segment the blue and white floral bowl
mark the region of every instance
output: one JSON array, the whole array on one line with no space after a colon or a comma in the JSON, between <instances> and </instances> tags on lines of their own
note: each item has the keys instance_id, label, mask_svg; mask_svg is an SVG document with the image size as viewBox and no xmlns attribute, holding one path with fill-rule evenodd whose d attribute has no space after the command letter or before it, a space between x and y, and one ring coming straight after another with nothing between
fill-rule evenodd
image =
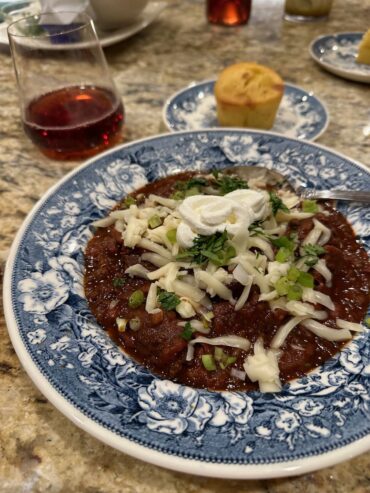
<instances>
[{"instance_id":1,"label":"blue and white floral bowl","mask_svg":"<svg viewBox=\"0 0 370 493\"><path fill-rule=\"evenodd\" d=\"M244 164L256 164L276 169L288 176L291 183L322 188L370 188L370 173L364 166L320 146L271 133L236 130L182 132L145 139L116 148L91 160L67 176L47 193L32 211L19 232L12 248L5 272L4 305L9 333L20 360L31 378L49 400L74 423L107 444L138 458L165 467L194 474L234 478L265 478L297 474L331 465L370 449L370 344L368 330L358 336L341 353L311 374L284 387L282 393L270 394L197 390L156 377L124 355L97 324L90 312L83 291L83 254L85 246L92 233L91 222L103 216L125 194L151 180L186 169L202 170ZM370 248L370 210L353 203L342 208L366 247Z\"/></svg>"},{"instance_id":2,"label":"blue and white floral bowl","mask_svg":"<svg viewBox=\"0 0 370 493\"><path fill-rule=\"evenodd\" d=\"M360 82L370 83L370 65L356 63L356 57L359 45L364 33L362 32L352 32L348 33L339 33L321 36L315 39L310 45L309 50L312 58L323 68L332 73L343 78Z\"/></svg>"},{"instance_id":3,"label":"blue and white floral bowl","mask_svg":"<svg viewBox=\"0 0 370 493\"><path fill-rule=\"evenodd\" d=\"M274 125L272 130L288 137L309 140L315 140L325 132L329 122L328 112L324 104L314 94L294 85L286 83L282 100L280 104ZM220 128L216 113L216 101L214 95L215 79L204 82L193 84L172 95L166 102L163 109L163 119L165 124L170 131L196 130L203 130L209 128Z\"/></svg>"}]
</instances>

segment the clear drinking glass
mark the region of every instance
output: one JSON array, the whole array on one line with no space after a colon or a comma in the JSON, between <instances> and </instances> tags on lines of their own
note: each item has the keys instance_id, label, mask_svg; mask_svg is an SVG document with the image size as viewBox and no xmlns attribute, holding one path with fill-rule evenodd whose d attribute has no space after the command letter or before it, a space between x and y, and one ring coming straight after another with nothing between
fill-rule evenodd
<instances>
[{"instance_id":1,"label":"clear drinking glass","mask_svg":"<svg viewBox=\"0 0 370 493\"><path fill-rule=\"evenodd\" d=\"M326 19L329 15L332 6L333 0L285 0L285 13L284 18L289 21L298 22L306 22Z\"/></svg>"},{"instance_id":2,"label":"clear drinking glass","mask_svg":"<svg viewBox=\"0 0 370 493\"><path fill-rule=\"evenodd\" d=\"M9 25L8 33L18 86L23 127L27 135L46 156L55 159L83 159L99 152L121 141L124 112L122 102L113 82L91 18L85 14L69 12L58 12L36 15L20 19Z\"/></svg>"}]
</instances>

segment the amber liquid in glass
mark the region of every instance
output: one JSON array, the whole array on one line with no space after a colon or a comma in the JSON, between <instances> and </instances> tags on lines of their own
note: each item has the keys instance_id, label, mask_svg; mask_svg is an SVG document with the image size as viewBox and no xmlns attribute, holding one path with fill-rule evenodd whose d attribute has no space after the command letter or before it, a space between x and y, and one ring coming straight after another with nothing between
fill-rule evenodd
<instances>
[{"instance_id":1,"label":"amber liquid in glass","mask_svg":"<svg viewBox=\"0 0 370 493\"><path fill-rule=\"evenodd\" d=\"M210 23L228 26L233 26L245 24L248 22L250 16L251 6L251 0L207 0L207 18Z\"/></svg>"},{"instance_id":2,"label":"amber liquid in glass","mask_svg":"<svg viewBox=\"0 0 370 493\"><path fill-rule=\"evenodd\" d=\"M90 86L72 86L47 93L31 101L26 109L23 126L26 133L45 155L51 158L64 160L73 159L83 159L93 155L117 143L122 140L121 130L124 118L124 111L122 103L113 92L102 87Z\"/></svg>"}]
</instances>

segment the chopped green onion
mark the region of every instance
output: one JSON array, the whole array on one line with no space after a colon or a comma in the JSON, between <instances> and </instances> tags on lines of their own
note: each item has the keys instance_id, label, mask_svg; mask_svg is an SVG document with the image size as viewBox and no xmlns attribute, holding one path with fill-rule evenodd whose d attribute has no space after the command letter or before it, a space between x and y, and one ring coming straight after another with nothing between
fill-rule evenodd
<instances>
[{"instance_id":1,"label":"chopped green onion","mask_svg":"<svg viewBox=\"0 0 370 493\"><path fill-rule=\"evenodd\" d=\"M177 229L175 228L170 230L166 233L167 240L168 239L172 245L176 243L177 233Z\"/></svg>"},{"instance_id":2,"label":"chopped green onion","mask_svg":"<svg viewBox=\"0 0 370 493\"><path fill-rule=\"evenodd\" d=\"M291 281L296 282L301 272L297 267L293 266L288 270L287 276L290 282Z\"/></svg>"},{"instance_id":3,"label":"chopped green onion","mask_svg":"<svg viewBox=\"0 0 370 493\"><path fill-rule=\"evenodd\" d=\"M170 198L174 200L183 200L185 197L185 192L183 191L178 190L171 194Z\"/></svg>"},{"instance_id":4,"label":"chopped green onion","mask_svg":"<svg viewBox=\"0 0 370 493\"><path fill-rule=\"evenodd\" d=\"M302 297L302 287L298 284L295 284L288 286L287 295L288 300L293 301L297 301L301 299Z\"/></svg>"},{"instance_id":5,"label":"chopped green onion","mask_svg":"<svg viewBox=\"0 0 370 493\"><path fill-rule=\"evenodd\" d=\"M140 326L141 326L141 322L140 318L136 317L129 321L129 326L131 330L135 331L139 330Z\"/></svg>"},{"instance_id":6,"label":"chopped green onion","mask_svg":"<svg viewBox=\"0 0 370 493\"><path fill-rule=\"evenodd\" d=\"M370 317L367 317L365 320L365 324L369 327L370 327Z\"/></svg>"},{"instance_id":7,"label":"chopped green onion","mask_svg":"<svg viewBox=\"0 0 370 493\"><path fill-rule=\"evenodd\" d=\"M310 288L313 288L314 286L314 278L311 274L304 272L300 272L298 278L297 277L297 282L302 286Z\"/></svg>"},{"instance_id":8,"label":"chopped green onion","mask_svg":"<svg viewBox=\"0 0 370 493\"><path fill-rule=\"evenodd\" d=\"M206 354L201 356L202 363L204 367L207 371L212 371L216 370L216 365L212 354Z\"/></svg>"},{"instance_id":9,"label":"chopped green onion","mask_svg":"<svg viewBox=\"0 0 370 493\"><path fill-rule=\"evenodd\" d=\"M137 308L141 306L145 299L145 297L143 291L139 290L135 290L130 296L128 302L130 308Z\"/></svg>"},{"instance_id":10,"label":"chopped green onion","mask_svg":"<svg viewBox=\"0 0 370 493\"><path fill-rule=\"evenodd\" d=\"M200 190L199 187L195 186L192 187L185 191L185 197L193 196L196 195L200 194Z\"/></svg>"},{"instance_id":11,"label":"chopped green onion","mask_svg":"<svg viewBox=\"0 0 370 493\"><path fill-rule=\"evenodd\" d=\"M126 279L122 278L114 278L112 281L112 285L117 288L124 286L126 282Z\"/></svg>"},{"instance_id":12,"label":"chopped green onion","mask_svg":"<svg viewBox=\"0 0 370 493\"><path fill-rule=\"evenodd\" d=\"M303 200L302 205L302 211L305 212L310 213L314 213L318 212L319 209L316 201L314 200Z\"/></svg>"},{"instance_id":13,"label":"chopped green onion","mask_svg":"<svg viewBox=\"0 0 370 493\"><path fill-rule=\"evenodd\" d=\"M175 309L176 307L180 302L180 298L174 293L173 292L161 291L158 295L158 300L164 310L169 311Z\"/></svg>"},{"instance_id":14,"label":"chopped green onion","mask_svg":"<svg viewBox=\"0 0 370 493\"><path fill-rule=\"evenodd\" d=\"M292 252L291 250L286 248L287 247L281 247L278 251L275 257L275 259L277 262L284 263L288 261L291 257L292 256Z\"/></svg>"},{"instance_id":15,"label":"chopped green onion","mask_svg":"<svg viewBox=\"0 0 370 493\"><path fill-rule=\"evenodd\" d=\"M284 296L288 294L288 290L290 286L290 283L287 277L286 276L282 276L275 284L275 288L279 296Z\"/></svg>"},{"instance_id":16,"label":"chopped green onion","mask_svg":"<svg viewBox=\"0 0 370 493\"><path fill-rule=\"evenodd\" d=\"M124 206L128 208L132 205L136 204L136 199L133 197L129 195L124 199L123 203L123 207Z\"/></svg>"},{"instance_id":17,"label":"chopped green onion","mask_svg":"<svg viewBox=\"0 0 370 493\"><path fill-rule=\"evenodd\" d=\"M151 216L148 221L148 224L151 229L154 229L158 227L162 224L162 221L160 217L156 214L152 216Z\"/></svg>"},{"instance_id":18,"label":"chopped green onion","mask_svg":"<svg viewBox=\"0 0 370 493\"><path fill-rule=\"evenodd\" d=\"M222 348L218 347L215 347L214 354L214 359L219 362L222 361L225 355L225 354Z\"/></svg>"},{"instance_id":19,"label":"chopped green onion","mask_svg":"<svg viewBox=\"0 0 370 493\"><path fill-rule=\"evenodd\" d=\"M233 364L236 360L237 359L236 356L227 356L224 360L220 362L220 366L222 369L226 369L229 365Z\"/></svg>"},{"instance_id":20,"label":"chopped green onion","mask_svg":"<svg viewBox=\"0 0 370 493\"><path fill-rule=\"evenodd\" d=\"M188 341L192 338L192 335L194 330L191 325L190 322L186 322L186 323L183 330L181 334L180 334L182 338Z\"/></svg>"},{"instance_id":21,"label":"chopped green onion","mask_svg":"<svg viewBox=\"0 0 370 493\"><path fill-rule=\"evenodd\" d=\"M125 332L127 323L127 320L123 318L117 317L116 320L116 322L118 329L119 332Z\"/></svg>"}]
</instances>

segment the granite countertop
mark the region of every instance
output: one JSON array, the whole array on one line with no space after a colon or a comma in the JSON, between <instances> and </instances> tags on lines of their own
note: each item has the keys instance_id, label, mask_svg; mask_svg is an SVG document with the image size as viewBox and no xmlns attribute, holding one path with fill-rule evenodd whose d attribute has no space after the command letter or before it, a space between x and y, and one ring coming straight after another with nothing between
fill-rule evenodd
<instances>
[{"instance_id":1,"label":"granite countertop","mask_svg":"<svg viewBox=\"0 0 370 493\"><path fill-rule=\"evenodd\" d=\"M203 0L173 0L151 26L135 36L105 50L108 62L124 102L127 116L126 141L162 132L161 116L162 106L167 97L192 81L213 78L225 65L242 60L254 60L270 66L278 71L284 80L312 91L326 103L330 116L330 126L317 141L370 166L370 94L369 85L347 81L321 70L310 58L307 48L311 40L322 34L343 31L363 31L369 27L370 0L335 0L330 21L303 25L282 22L282 0L255 0L252 17L248 25L241 28L221 28L208 25L205 18ZM257 493L293 493L297 492L360 493L370 492L370 452L332 468L299 477L264 481L231 481L188 476L141 462L106 446L76 427L51 405L33 385L21 366L10 343L2 312L0 314L0 492L5 493L37 492L42 493L174 493L225 493L230 491ZM20 123L16 88L11 59L5 48L1 53L0 90L0 269L1 277L7 253L16 232L29 210L48 188L80 163L51 161L41 155L23 134Z\"/></svg>"}]
</instances>

